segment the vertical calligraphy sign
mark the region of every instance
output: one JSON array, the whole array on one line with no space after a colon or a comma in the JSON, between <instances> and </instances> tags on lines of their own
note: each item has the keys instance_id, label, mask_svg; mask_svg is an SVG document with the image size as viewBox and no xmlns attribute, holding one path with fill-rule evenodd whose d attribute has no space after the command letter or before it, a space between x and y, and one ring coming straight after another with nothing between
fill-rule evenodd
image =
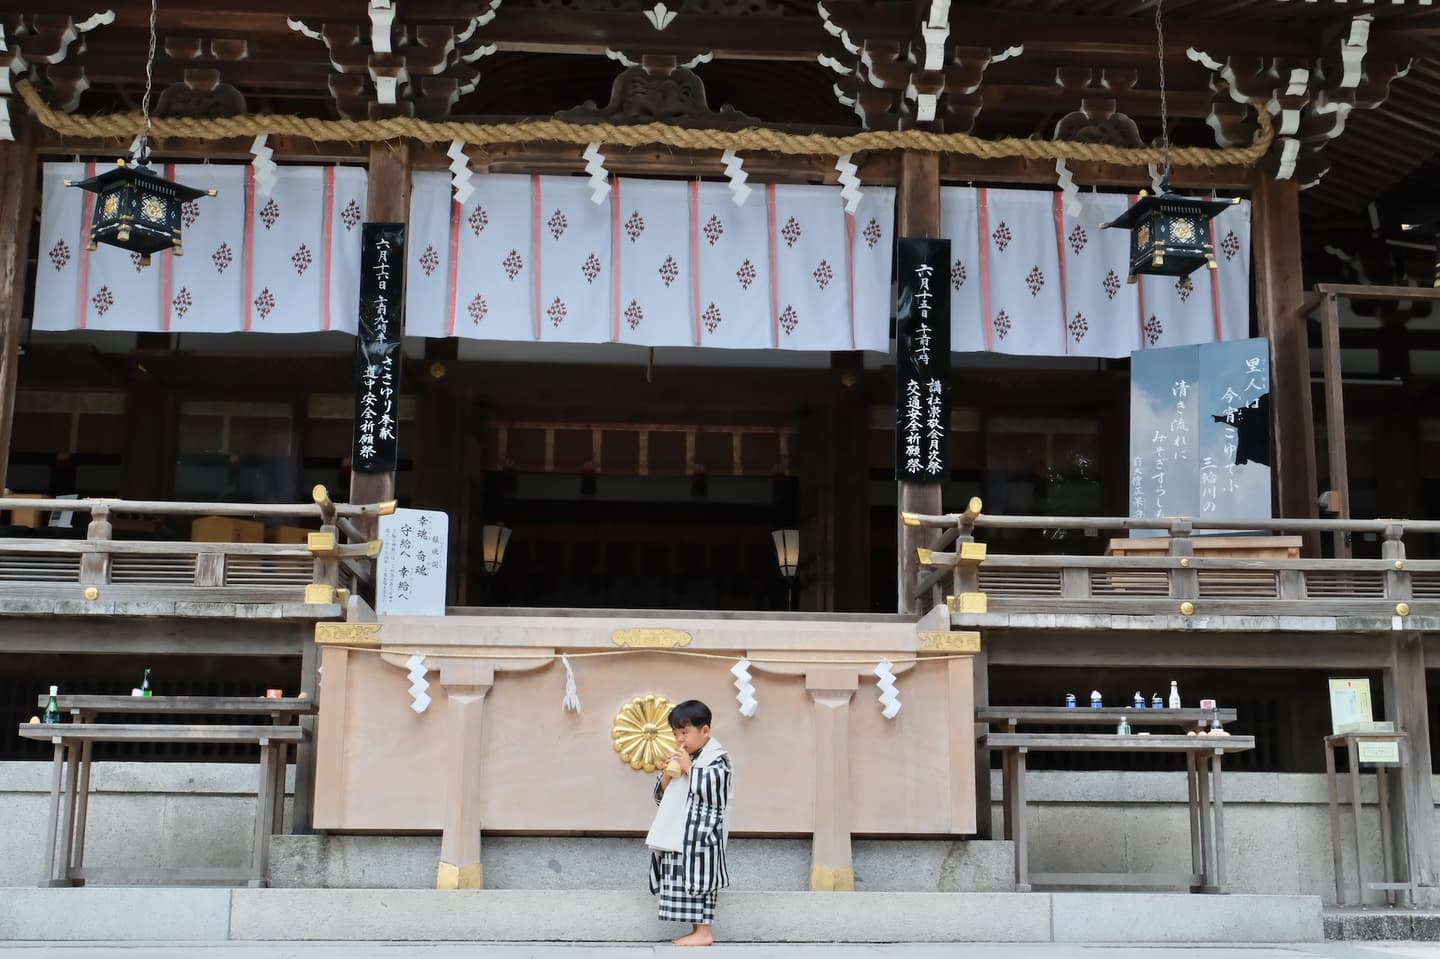
<instances>
[{"instance_id":1,"label":"vertical calligraphy sign","mask_svg":"<svg viewBox=\"0 0 1440 959\"><path fill-rule=\"evenodd\" d=\"M1131 355L1130 516L1136 518L1196 517L1202 520L1270 518L1270 432L1268 344L1263 338L1138 351ZM1159 535L1156 531L1135 531L1132 536Z\"/></svg>"},{"instance_id":2,"label":"vertical calligraphy sign","mask_svg":"<svg viewBox=\"0 0 1440 959\"><path fill-rule=\"evenodd\" d=\"M352 453L353 470L363 472L394 472L398 461L398 433L401 351L403 329L405 224L395 223L364 223L362 230L362 245L359 306L357 330L356 403Z\"/></svg>"},{"instance_id":3,"label":"vertical calligraphy sign","mask_svg":"<svg viewBox=\"0 0 1440 959\"><path fill-rule=\"evenodd\" d=\"M898 275L896 313L896 370L897 392L896 423L896 479L901 481L939 483L948 475L950 416L950 315L949 290L950 241L946 239L899 238L898 245Z\"/></svg>"}]
</instances>

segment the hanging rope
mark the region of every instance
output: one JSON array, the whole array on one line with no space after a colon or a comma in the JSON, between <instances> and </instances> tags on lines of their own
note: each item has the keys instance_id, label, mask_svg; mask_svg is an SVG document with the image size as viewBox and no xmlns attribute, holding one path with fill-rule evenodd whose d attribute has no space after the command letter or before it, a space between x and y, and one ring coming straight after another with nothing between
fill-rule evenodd
<instances>
[{"instance_id":1,"label":"hanging rope","mask_svg":"<svg viewBox=\"0 0 1440 959\"><path fill-rule=\"evenodd\" d=\"M908 150L956 154L988 159L1015 158L1139 165L1163 162L1167 157L1161 148L1128 148L1099 144L1007 138L989 141L965 134L922 131L868 131L841 137L818 134L800 134L762 128L738 130L694 129L659 123L632 125L578 124L549 119L512 123L434 122L402 117L380 120L326 120L285 115L258 114L231 118L152 118L150 131L154 137L205 140L248 138L263 134L296 136L319 142L375 142L403 138L429 143L460 141L474 146L544 141L583 145L597 142L617 146L663 146L680 149L758 151L800 156L840 156L863 151ZM63 136L91 138L130 138L145 128L139 113L74 116L51 108L28 81L20 78L14 87L41 125ZM1267 153L1274 137L1270 117L1262 108L1256 112L1260 130L1253 144L1240 148L1173 148L1168 153L1173 166L1199 168L1252 166Z\"/></svg>"}]
</instances>

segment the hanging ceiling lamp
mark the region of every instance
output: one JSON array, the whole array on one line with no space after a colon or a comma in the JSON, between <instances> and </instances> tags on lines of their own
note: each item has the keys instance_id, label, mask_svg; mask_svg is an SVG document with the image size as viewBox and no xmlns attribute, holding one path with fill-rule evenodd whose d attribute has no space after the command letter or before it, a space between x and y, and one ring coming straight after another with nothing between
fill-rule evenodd
<instances>
[{"instance_id":1,"label":"hanging ceiling lamp","mask_svg":"<svg viewBox=\"0 0 1440 959\"><path fill-rule=\"evenodd\" d=\"M156 0L151 0L145 92L142 100L143 130L136 143L133 158L119 158L115 168L81 182L65 181L67 186L75 186L96 194L87 248L94 251L101 242L140 254L140 265L149 265L151 254L173 248L175 255L181 255L181 216L183 204L202 196L216 196L216 191L191 188L166 180L149 167L148 137L152 126L149 108L156 47Z\"/></svg>"},{"instance_id":2,"label":"hanging ceiling lamp","mask_svg":"<svg viewBox=\"0 0 1440 959\"><path fill-rule=\"evenodd\" d=\"M1153 196L1142 190L1138 201L1120 217L1105 225L1106 228L1123 228L1132 231L1128 281L1134 283L1138 274L1187 276L1202 266L1216 269L1213 246L1210 240L1209 221L1229 206L1239 202L1239 198L1226 201L1186 197L1172 192L1169 184L1170 166L1162 16L1163 1L1156 4L1156 21L1164 157L1160 177L1160 193Z\"/></svg>"}]
</instances>

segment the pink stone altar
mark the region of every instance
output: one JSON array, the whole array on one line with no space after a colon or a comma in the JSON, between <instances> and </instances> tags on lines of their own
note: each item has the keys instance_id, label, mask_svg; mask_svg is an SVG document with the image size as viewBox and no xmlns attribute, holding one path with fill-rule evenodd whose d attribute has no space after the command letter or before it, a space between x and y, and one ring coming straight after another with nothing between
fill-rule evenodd
<instances>
[{"instance_id":1,"label":"pink stone altar","mask_svg":"<svg viewBox=\"0 0 1440 959\"><path fill-rule=\"evenodd\" d=\"M380 623L320 624L321 670L314 827L343 832L441 832L437 887L483 887L482 833L562 834L589 831L643 835L653 814L652 773L632 768L615 748L611 730L620 711L639 696L705 700L715 714L713 733L732 754L737 789L732 835L809 836L813 839L811 886L817 889L853 889L851 836L960 836L975 832L974 633L927 632L913 621L839 616L809 618L735 614L662 618L642 617L513 615L384 618ZM747 659L758 706L751 718L740 715L732 666ZM902 708L885 719L875 667L890 662ZM414 657L422 655L428 707L416 713L411 692ZM565 710L566 675L560 654L569 655L581 710Z\"/></svg>"}]
</instances>

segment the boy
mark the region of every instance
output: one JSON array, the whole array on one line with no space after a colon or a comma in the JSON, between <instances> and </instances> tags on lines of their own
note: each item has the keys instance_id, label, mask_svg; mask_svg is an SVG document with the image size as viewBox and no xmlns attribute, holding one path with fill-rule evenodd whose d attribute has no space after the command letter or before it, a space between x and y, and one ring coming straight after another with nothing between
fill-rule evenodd
<instances>
[{"instance_id":1,"label":"boy","mask_svg":"<svg viewBox=\"0 0 1440 959\"><path fill-rule=\"evenodd\" d=\"M733 791L731 762L722 745L710 735L712 712L702 702L691 700L676 705L668 718L678 744L658 778L653 793L659 809L645 842L652 850L649 879L650 892L659 896L658 915L662 921L690 922L694 927L690 933L671 941L677 946L708 946L714 942L711 930L719 889L728 886L725 847L728 836L728 815Z\"/></svg>"}]
</instances>

